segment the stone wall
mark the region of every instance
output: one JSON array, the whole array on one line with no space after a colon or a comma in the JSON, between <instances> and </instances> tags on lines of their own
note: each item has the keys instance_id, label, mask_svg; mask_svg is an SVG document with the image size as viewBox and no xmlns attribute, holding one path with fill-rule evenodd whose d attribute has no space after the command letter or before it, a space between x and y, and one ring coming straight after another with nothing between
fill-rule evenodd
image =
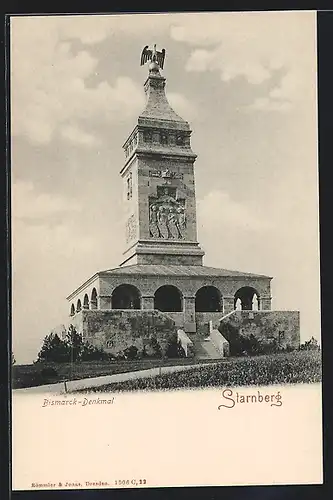
<instances>
[{"instance_id":1,"label":"stone wall","mask_svg":"<svg viewBox=\"0 0 333 500\"><path fill-rule=\"evenodd\" d=\"M153 310L110 310L106 311L98 310L84 310L73 318L73 322L85 340L89 341L91 344L102 347L108 352L116 354L131 346L136 346L141 352L143 347L149 343L149 339L156 338L163 351L167 346L169 341L177 339L177 329L173 320L165 314L161 312Z\"/></svg>"},{"instance_id":2,"label":"stone wall","mask_svg":"<svg viewBox=\"0 0 333 500\"><path fill-rule=\"evenodd\" d=\"M265 343L270 342L274 343L282 349L291 348L298 348L300 341L300 316L298 311L237 311L222 319L218 329L222 334L230 343L230 353L233 354L234 346L239 339L250 338L251 335L260 341Z\"/></svg>"}]
</instances>

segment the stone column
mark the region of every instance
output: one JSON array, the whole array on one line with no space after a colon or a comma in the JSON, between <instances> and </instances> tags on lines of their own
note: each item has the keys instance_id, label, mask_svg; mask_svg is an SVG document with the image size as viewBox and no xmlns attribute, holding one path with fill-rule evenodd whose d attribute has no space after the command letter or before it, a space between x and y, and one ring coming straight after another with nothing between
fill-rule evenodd
<instances>
[{"instance_id":1,"label":"stone column","mask_svg":"<svg viewBox=\"0 0 333 500\"><path fill-rule=\"evenodd\" d=\"M222 301L223 299L223 316L231 312L235 309L234 304L234 296L223 296Z\"/></svg>"},{"instance_id":2,"label":"stone column","mask_svg":"<svg viewBox=\"0 0 333 500\"><path fill-rule=\"evenodd\" d=\"M269 296L261 296L260 299L260 310L271 310L271 299L273 299Z\"/></svg>"},{"instance_id":3,"label":"stone column","mask_svg":"<svg viewBox=\"0 0 333 500\"><path fill-rule=\"evenodd\" d=\"M111 296L101 296L101 294L98 298L98 309L107 310L112 308L111 303Z\"/></svg>"},{"instance_id":4,"label":"stone column","mask_svg":"<svg viewBox=\"0 0 333 500\"><path fill-rule=\"evenodd\" d=\"M191 333L197 332L196 331L195 306L195 296L184 296L184 302L183 306L184 314L184 327L186 332Z\"/></svg>"},{"instance_id":5,"label":"stone column","mask_svg":"<svg viewBox=\"0 0 333 500\"><path fill-rule=\"evenodd\" d=\"M142 296L142 298L141 305L142 309L154 309L154 296Z\"/></svg>"}]
</instances>

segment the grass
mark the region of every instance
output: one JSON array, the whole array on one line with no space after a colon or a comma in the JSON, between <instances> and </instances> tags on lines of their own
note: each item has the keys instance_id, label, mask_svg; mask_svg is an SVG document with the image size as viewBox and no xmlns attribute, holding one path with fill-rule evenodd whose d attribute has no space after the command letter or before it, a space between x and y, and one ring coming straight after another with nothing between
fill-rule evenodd
<instances>
[{"instance_id":1,"label":"grass","mask_svg":"<svg viewBox=\"0 0 333 500\"><path fill-rule=\"evenodd\" d=\"M59 382L70 379L74 380L135 371L164 366L196 364L211 362L213 366L199 366L184 371L122 382L98 387L90 390L99 392L112 391L154 390L184 388L234 386L309 383L321 381L321 353L317 351L295 351L295 352L270 355L225 358L217 362L212 360L203 360L197 361L187 358L159 360L155 359L128 361L106 361L94 362L68 363L57 364L51 363L24 365L14 365L12 371L12 385L13 389L29 387Z\"/></svg>"},{"instance_id":2,"label":"grass","mask_svg":"<svg viewBox=\"0 0 333 500\"><path fill-rule=\"evenodd\" d=\"M184 388L188 389L193 388L252 386L263 386L277 384L317 383L321 381L321 353L317 351L297 351L289 353L281 353L273 355L267 355L248 357L226 358L210 366L201 366L189 369L183 372L177 372L123 382L115 383L90 389L89 392L102 392L160 390L168 390Z\"/></svg>"},{"instance_id":3,"label":"grass","mask_svg":"<svg viewBox=\"0 0 333 500\"><path fill-rule=\"evenodd\" d=\"M135 371L147 369L161 366L186 365L201 362L186 358L180 358L176 359L166 359L162 360L156 359L150 359L129 361L98 361L88 362L66 363L43 363L24 365L14 365L12 368L12 387L13 389L30 387L53 383L61 382L65 380L74 380ZM52 376L51 371L55 370ZM207 360L202 360L202 362L207 362Z\"/></svg>"}]
</instances>

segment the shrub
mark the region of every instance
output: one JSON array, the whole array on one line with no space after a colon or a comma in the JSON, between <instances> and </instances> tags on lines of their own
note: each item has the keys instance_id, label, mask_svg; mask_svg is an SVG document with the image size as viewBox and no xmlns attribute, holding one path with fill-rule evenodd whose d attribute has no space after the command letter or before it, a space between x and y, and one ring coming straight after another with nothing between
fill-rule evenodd
<instances>
[{"instance_id":1,"label":"shrub","mask_svg":"<svg viewBox=\"0 0 333 500\"><path fill-rule=\"evenodd\" d=\"M88 343L89 342L85 342L82 347L81 350L79 358L80 361L102 361L110 359L110 357L108 353L107 353L101 348Z\"/></svg>"},{"instance_id":2,"label":"shrub","mask_svg":"<svg viewBox=\"0 0 333 500\"><path fill-rule=\"evenodd\" d=\"M161 347L158 342L156 338L157 337L151 337L148 344L145 345L142 352L142 357L151 358L161 358L162 356L162 352Z\"/></svg>"},{"instance_id":3,"label":"shrub","mask_svg":"<svg viewBox=\"0 0 333 500\"><path fill-rule=\"evenodd\" d=\"M125 359L132 360L136 359L138 355L138 349L136 346L132 345L133 346L130 346L123 351L123 355Z\"/></svg>"},{"instance_id":4,"label":"shrub","mask_svg":"<svg viewBox=\"0 0 333 500\"><path fill-rule=\"evenodd\" d=\"M244 335L238 331L236 327L228 323L222 326L219 330L229 342L231 356L244 356L249 355L251 356L267 354L275 354L281 352L289 352L295 349L291 346L281 346L276 338L257 338L254 334Z\"/></svg>"},{"instance_id":5,"label":"shrub","mask_svg":"<svg viewBox=\"0 0 333 500\"><path fill-rule=\"evenodd\" d=\"M125 358L124 353L120 351L121 352L119 352L115 355L115 359L118 361L123 361Z\"/></svg>"},{"instance_id":6,"label":"shrub","mask_svg":"<svg viewBox=\"0 0 333 500\"><path fill-rule=\"evenodd\" d=\"M185 357L185 352L181 344L181 342L176 339L171 339L173 340L170 340L167 346L166 353L166 357L171 358L181 358Z\"/></svg>"}]
</instances>

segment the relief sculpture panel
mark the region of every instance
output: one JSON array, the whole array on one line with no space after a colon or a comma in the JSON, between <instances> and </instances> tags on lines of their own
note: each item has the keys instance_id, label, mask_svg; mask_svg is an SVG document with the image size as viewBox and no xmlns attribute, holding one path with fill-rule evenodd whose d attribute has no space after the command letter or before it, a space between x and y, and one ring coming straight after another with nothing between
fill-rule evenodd
<instances>
[{"instance_id":1,"label":"relief sculpture panel","mask_svg":"<svg viewBox=\"0 0 333 500\"><path fill-rule=\"evenodd\" d=\"M136 235L136 231L137 227L136 218L134 214L132 214L127 221L126 226L126 241L127 243L134 239Z\"/></svg>"},{"instance_id":2,"label":"relief sculpture panel","mask_svg":"<svg viewBox=\"0 0 333 500\"><path fill-rule=\"evenodd\" d=\"M176 199L176 188L161 186L157 187L157 197L149 197L149 224L150 236L154 238L175 239L184 239L186 226L185 199Z\"/></svg>"}]
</instances>

